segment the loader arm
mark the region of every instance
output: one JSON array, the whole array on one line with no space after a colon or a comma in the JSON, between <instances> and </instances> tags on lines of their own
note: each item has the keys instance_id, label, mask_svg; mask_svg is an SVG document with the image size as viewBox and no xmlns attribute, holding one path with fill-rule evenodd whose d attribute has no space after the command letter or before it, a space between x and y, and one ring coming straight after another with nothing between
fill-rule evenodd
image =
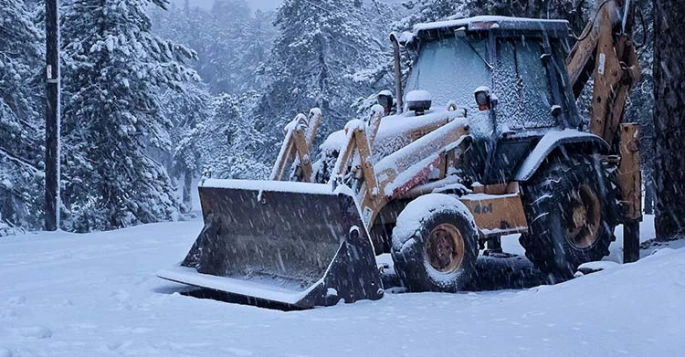
<instances>
[{"instance_id":1,"label":"loader arm","mask_svg":"<svg viewBox=\"0 0 685 357\"><path fill-rule=\"evenodd\" d=\"M310 112L309 118L299 113L285 128L285 138L270 176L270 180L280 181L289 162L292 162L294 174L298 181L303 182L311 182L312 178L312 172L311 151L316 134L322 118L322 112L317 108L313 108Z\"/></svg>"}]
</instances>

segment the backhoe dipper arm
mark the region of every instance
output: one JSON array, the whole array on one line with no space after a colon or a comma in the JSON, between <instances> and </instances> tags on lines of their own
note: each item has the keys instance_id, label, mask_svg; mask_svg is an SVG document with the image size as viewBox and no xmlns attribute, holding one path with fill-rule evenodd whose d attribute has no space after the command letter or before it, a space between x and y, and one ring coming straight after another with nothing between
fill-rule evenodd
<instances>
[{"instance_id":1,"label":"backhoe dipper arm","mask_svg":"<svg viewBox=\"0 0 685 357\"><path fill-rule=\"evenodd\" d=\"M638 140L638 125L633 123L622 123L623 113L631 87L640 79L640 69L636 52L630 37L632 31L633 17L630 8L630 0L604 0L599 6L597 12L588 24L566 60L570 83L576 100L591 77L594 80L589 131L604 139L612 148L613 154L620 156L620 163L614 177L620 191L621 210L620 219L624 226L624 262L633 262L639 260L639 222L642 217L640 158Z\"/></svg>"},{"instance_id":2,"label":"backhoe dipper arm","mask_svg":"<svg viewBox=\"0 0 685 357\"><path fill-rule=\"evenodd\" d=\"M633 21L630 11L626 11L628 3L624 0L605 0L600 4L597 12L588 24L567 59L567 67L571 86L577 99L590 78L594 79L592 110L590 125L590 132L599 136L612 145L616 137L630 89L634 83L639 80L640 72L636 51L630 37Z\"/></svg>"}]
</instances>

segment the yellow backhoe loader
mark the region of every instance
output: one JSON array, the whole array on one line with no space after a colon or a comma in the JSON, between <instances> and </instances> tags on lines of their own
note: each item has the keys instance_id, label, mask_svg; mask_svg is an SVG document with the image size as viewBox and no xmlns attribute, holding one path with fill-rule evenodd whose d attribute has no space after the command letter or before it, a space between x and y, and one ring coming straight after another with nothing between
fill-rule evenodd
<instances>
[{"instance_id":1,"label":"yellow backhoe loader","mask_svg":"<svg viewBox=\"0 0 685 357\"><path fill-rule=\"evenodd\" d=\"M636 55L630 40L631 16L622 0L605 1L572 49L567 21L497 17L455 19L416 25L411 33L390 35L395 50L396 94L384 90L367 120L352 120L341 130L330 134L314 155L313 142L324 113L314 108L308 116L298 115L286 128L286 136L269 181L204 179L199 187L205 226L182 263L159 273L162 278L181 283L305 308L382 297L384 290L376 256L390 252L400 281L410 291L459 291L474 278L475 260L486 243L496 248L502 236L517 234L528 258L544 273L564 279L572 277L578 265L607 256L615 226L625 224L632 233L641 217L640 176L636 125L621 123L628 91L639 75ZM575 101L588 80L595 79L590 122L580 117ZM402 71L400 55L411 58L411 69Z\"/></svg>"}]
</instances>

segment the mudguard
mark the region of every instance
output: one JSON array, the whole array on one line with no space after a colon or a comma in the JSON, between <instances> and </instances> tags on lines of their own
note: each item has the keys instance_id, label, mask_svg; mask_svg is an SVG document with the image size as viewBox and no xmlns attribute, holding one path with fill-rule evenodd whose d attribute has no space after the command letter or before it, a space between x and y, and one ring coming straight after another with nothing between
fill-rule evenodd
<instances>
[{"instance_id":1,"label":"mudguard","mask_svg":"<svg viewBox=\"0 0 685 357\"><path fill-rule=\"evenodd\" d=\"M567 129L563 130L554 130L547 133L543 136L534 149L522 163L514 176L514 181L526 182L530 179L548 156L556 149L560 147L590 146L593 149L601 153L608 153L610 150L608 143L598 136L593 134L572 129Z\"/></svg>"}]
</instances>

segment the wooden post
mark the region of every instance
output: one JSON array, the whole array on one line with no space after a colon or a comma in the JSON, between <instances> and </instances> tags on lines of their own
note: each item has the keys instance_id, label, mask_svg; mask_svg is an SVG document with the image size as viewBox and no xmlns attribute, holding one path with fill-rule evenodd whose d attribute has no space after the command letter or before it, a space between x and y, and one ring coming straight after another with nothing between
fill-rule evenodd
<instances>
[{"instance_id":1,"label":"wooden post","mask_svg":"<svg viewBox=\"0 0 685 357\"><path fill-rule=\"evenodd\" d=\"M618 171L617 182L620 187L622 195L622 201L624 209L624 235L623 239L624 249L624 263L630 263L639 260L640 246L640 240L639 223L642 219L642 198L641 194L642 182L640 167L640 155L638 141L638 125L633 123L624 123L620 125L620 149L621 160Z\"/></svg>"},{"instance_id":2,"label":"wooden post","mask_svg":"<svg viewBox=\"0 0 685 357\"><path fill-rule=\"evenodd\" d=\"M60 203L59 196L60 192L59 181L60 171L59 158L60 152L59 148L60 134L60 79L59 56L59 29L58 0L46 0L46 86L46 141L45 170L45 229L50 232L59 229L59 207Z\"/></svg>"},{"instance_id":3,"label":"wooden post","mask_svg":"<svg viewBox=\"0 0 685 357\"><path fill-rule=\"evenodd\" d=\"M640 238L639 229L640 229L638 220L632 220L624 223L623 230L624 237L623 238L623 263L630 263L638 261L640 257Z\"/></svg>"}]
</instances>

